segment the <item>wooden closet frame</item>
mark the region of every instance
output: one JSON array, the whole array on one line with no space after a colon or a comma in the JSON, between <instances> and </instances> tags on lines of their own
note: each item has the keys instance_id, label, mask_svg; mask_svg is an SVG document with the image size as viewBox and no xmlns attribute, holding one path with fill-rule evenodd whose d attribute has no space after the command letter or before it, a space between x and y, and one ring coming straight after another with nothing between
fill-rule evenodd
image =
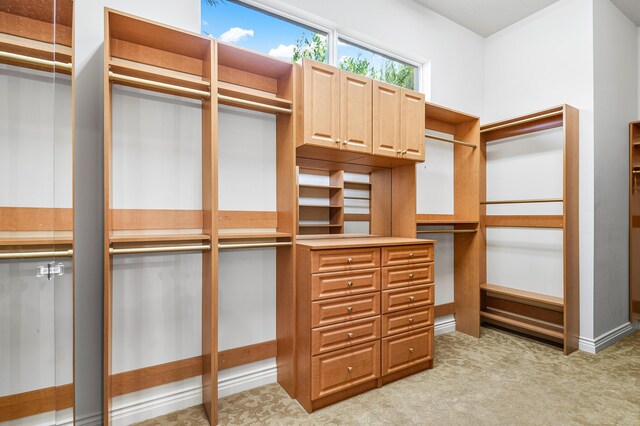
<instances>
[{"instance_id":1,"label":"wooden closet frame","mask_svg":"<svg viewBox=\"0 0 640 426\"><path fill-rule=\"evenodd\" d=\"M579 165L579 110L566 104L556 107L503 121L486 124L481 127L480 210L481 261L480 265L481 321L489 323L562 344L566 355L578 349L579 327ZM497 140L529 134L558 127L564 127L563 182L563 199L523 200L486 200L486 144ZM564 267L563 290L564 297L560 298L537 293L513 289L487 282L486 259L486 227L510 227L563 229L563 263ZM541 202L563 202L563 215L486 215L486 204L536 203Z\"/></svg>"},{"instance_id":2,"label":"wooden closet frame","mask_svg":"<svg viewBox=\"0 0 640 426\"><path fill-rule=\"evenodd\" d=\"M17 0L4 0L0 6L0 21L4 25L0 37L0 63L42 71L71 75L71 132L72 154L74 151L74 70L73 23L73 0L44 0L35 8L28 2ZM74 270L73 253L75 233L71 236L57 236L57 232L74 232L73 205L72 208L46 208L0 207L0 231L18 232L20 236L0 237L0 259L71 258ZM0 397L0 423L30 416L74 407L75 363L73 369L74 382ZM49 237L33 237L28 234L35 231L51 231L54 235ZM75 331L73 331L73 353L72 364L75 357ZM56 9L54 23L54 5ZM73 315L75 324L75 308ZM74 284L72 280L72 293Z\"/></svg>"},{"instance_id":3,"label":"wooden closet frame","mask_svg":"<svg viewBox=\"0 0 640 426\"><path fill-rule=\"evenodd\" d=\"M453 110L430 102L425 102L425 138L453 144L454 164L454 214L418 214L415 221L418 228L429 227L430 229L416 231L418 235L428 235L442 233L452 233L454 237L454 302L435 306L435 317L455 314L456 330L476 337L480 336L480 299L477 287L480 277L480 239L478 228L480 211L478 207L480 200L480 121L479 117ZM444 138L429 131L434 131L452 135L452 139ZM425 163L430 163L428 154Z\"/></svg>"},{"instance_id":4,"label":"wooden closet frame","mask_svg":"<svg viewBox=\"0 0 640 426\"><path fill-rule=\"evenodd\" d=\"M640 320L640 270L637 261L634 266L634 255L636 259L640 252L640 240L636 237L634 241L633 230L640 228L640 208L637 204L637 200L634 206L634 199L639 199L640 195L635 195L640 189L640 121L630 122L629 129L629 174L630 178L629 187L629 281L630 321L632 324Z\"/></svg>"},{"instance_id":5,"label":"wooden closet frame","mask_svg":"<svg viewBox=\"0 0 640 426\"><path fill-rule=\"evenodd\" d=\"M300 101L296 88L300 73L299 66L206 37L105 8L105 67L104 74L105 108L105 241L104 420L108 425L111 397L203 374L203 403L211 424L217 423L217 371L277 356L279 381L285 390L293 392L293 371L288 367L293 351L292 330L294 326L293 303L289 297L294 284L294 242L297 229L297 204L294 136L297 122L296 109ZM111 88L113 83L202 100L203 176L202 210L111 210ZM201 245L194 248L203 250L202 342L203 355L112 375L111 370L112 299L111 292L111 259L115 252L173 252L190 250L195 242ZM219 104L276 114L276 137L277 211L218 211L217 138ZM276 246L277 302L277 340L217 352L218 250ZM148 229L203 229L200 235L150 235L135 231ZM130 230L126 235L113 235L114 230Z\"/></svg>"}]
</instances>

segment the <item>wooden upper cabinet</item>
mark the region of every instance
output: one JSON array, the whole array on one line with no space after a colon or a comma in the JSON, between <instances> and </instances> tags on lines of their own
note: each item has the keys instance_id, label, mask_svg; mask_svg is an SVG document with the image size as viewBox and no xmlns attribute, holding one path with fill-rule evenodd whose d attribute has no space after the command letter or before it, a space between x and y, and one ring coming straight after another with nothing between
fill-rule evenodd
<instances>
[{"instance_id":1,"label":"wooden upper cabinet","mask_svg":"<svg viewBox=\"0 0 640 426\"><path fill-rule=\"evenodd\" d=\"M328 65L310 60L303 60L304 102L304 144L320 146L339 149L340 129L340 103L339 99L340 87L340 70Z\"/></svg>"},{"instance_id":2,"label":"wooden upper cabinet","mask_svg":"<svg viewBox=\"0 0 640 426\"><path fill-rule=\"evenodd\" d=\"M401 149L401 104L402 98L401 94L402 90L400 87L378 81L373 81L373 154L394 157L400 157ZM422 116L424 116L424 104Z\"/></svg>"},{"instance_id":3,"label":"wooden upper cabinet","mask_svg":"<svg viewBox=\"0 0 640 426\"><path fill-rule=\"evenodd\" d=\"M368 153L372 153L372 79L352 73L341 69L340 74L340 136L342 149L349 151Z\"/></svg>"},{"instance_id":4,"label":"wooden upper cabinet","mask_svg":"<svg viewBox=\"0 0 640 426\"><path fill-rule=\"evenodd\" d=\"M402 157L413 160L420 161L425 161L425 144L424 140L425 126L425 98L424 94L408 90L403 88L401 91L401 141Z\"/></svg>"}]
</instances>

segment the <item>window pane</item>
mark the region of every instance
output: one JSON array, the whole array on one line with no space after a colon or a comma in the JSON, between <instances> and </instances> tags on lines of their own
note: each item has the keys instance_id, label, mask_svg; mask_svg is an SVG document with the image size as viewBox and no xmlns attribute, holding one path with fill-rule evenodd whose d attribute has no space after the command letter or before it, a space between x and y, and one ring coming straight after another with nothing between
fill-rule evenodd
<instances>
[{"instance_id":1,"label":"window pane","mask_svg":"<svg viewBox=\"0 0 640 426\"><path fill-rule=\"evenodd\" d=\"M201 0L201 32L206 35L289 61L296 61L303 57L306 57L323 62L327 62L327 35L318 31L230 0Z\"/></svg>"},{"instance_id":2,"label":"window pane","mask_svg":"<svg viewBox=\"0 0 640 426\"><path fill-rule=\"evenodd\" d=\"M338 48L339 67L352 72L413 90L416 90L417 67L403 63L367 49L349 43L339 39Z\"/></svg>"}]
</instances>

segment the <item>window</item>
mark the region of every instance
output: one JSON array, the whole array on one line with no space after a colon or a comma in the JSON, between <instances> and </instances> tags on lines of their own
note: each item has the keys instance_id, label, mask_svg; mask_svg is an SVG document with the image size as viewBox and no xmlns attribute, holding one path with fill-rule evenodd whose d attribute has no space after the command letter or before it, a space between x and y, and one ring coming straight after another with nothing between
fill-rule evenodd
<instances>
[{"instance_id":1,"label":"window","mask_svg":"<svg viewBox=\"0 0 640 426\"><path fill-rule=\"evenodd\" d=\"M297 61L302 57L307 57L326 63L328 59L327 48L327 34L309 27L302 25L231 0L201 0L201 32L206 35L289 61Z\"/></svg>"},{"instance_id":2,"label":"window","mask_svg":"<svg viewBox=\"0 0 640 426\"><path fill-rule=\"evenodd\" d=\"M418 74L416 66L410 65L373 51L339 39L338 42L338 66L343 69L409 89L414 90L417 86L416 81Z\"/></svg>"},{"instance_id":3,"label":"window","mask_svg":"<svg viewBox=\"0 0 640 426\"><path fill-rule=\"evenodd\" d=\"M253 0L201 0L201 29L203 34L286 60L296 62L304 57L327 63L352 72L413 90L418 90L420 70L419 65L380 52L376 49L348 39L329 29L323 29L313 24L302 23L297 18L283 17L279 13L263 10L260 5L253 6Z\"/></svg>"}]
</instances>

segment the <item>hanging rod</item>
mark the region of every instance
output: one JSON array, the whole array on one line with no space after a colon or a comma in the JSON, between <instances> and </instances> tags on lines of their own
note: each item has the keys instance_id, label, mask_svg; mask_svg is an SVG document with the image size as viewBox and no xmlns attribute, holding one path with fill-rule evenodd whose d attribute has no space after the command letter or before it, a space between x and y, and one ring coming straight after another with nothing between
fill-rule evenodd
<instances>
[{"instance_id":1,"label":"hanging rod","mask_svg":"<svg viewBox=\"0 0 640 426\"><path fill-rule=\"evenodd\" d=\"M473 233L477 232L477 229L436 229L434 230L420 230L416 231L418 235L419 234L438 233Z\"/></svg>"},{"instance_id":2,"label":"hanging rod","mask_svg":"<svg viewBox=\"0 0 640 426\"><path fill-rule=\"evenodd\" d=\"M514 200L488 201L479 202L482 205L505 204L512 204L535 203L550 203L565 202L561 197L556 199L536 199Z\"/></svg>"},{"instance_id":3,"label":"hanging rod","mask_svg":"<svg viewBox=\"0 0 640 426\"><path fill-rule=\"evenodd\" d=\"M280 112L284 113L291 114L292 112L291 108L287 108L275 106L263 103L242 99L220 94L217 95L219 100L227 101L240 104L259 107L264 109L268 109L276 112Z\"/></svg>"},{"instance_id":4,"label":"hanging rod","mask_svg":"<svg viewBox=\"0 0 640 426\"><path fill-rule=\"evenodd\" d=\"M171 252L193 251L210 250L212 246L208 244L206 245L199 245L177 246L148 247L128 248L110 248L109 253L113 255L126 254L156 253Z\"/></svg>"},{"instance_id":5,"label":"hanging rod","mask_svg":"<svg viewBox=\"0 0 640 426\"><path fill-rule=\"evenodd\" d=\"M633 170L632 173L635 174L640 174L640 170Z\"/></svg>"},{"instance_id":6,"label":"hanging rod","mask_svg":"<svg viewBox=\"0 0 640 426\"><path fill-rule=\"evenodd\" d=\"M25 252L18 252L0 253L0 259L17 259L38 258L61 257L70 257L73 255L73 251L71 248L70 250L56 251L47 251Z\"/></svg>"},{"instance_id":7,"label":"hanging rod","mask_svg":"<svg viewBox=\"0 0 640 426\"><path fill-rule=\"evenodd\" d=\"M166 83L158 82L151 80L134 77L115 73L109 70L109 79L113 81L120 82L136 83L147 86L161 88L194 95L198 95L205 98L209 98L210 94L209 92Z\"/></svg>"},{"instance_id":8,"label":"hanging rod","mask_svg":"<svg viewBox=\"0 0 640 426\"><path fill-rule=\"evenodd\" d=\"M563 115L564 110L554 112L540 115L504 124L495 126L488 128L480 130L480 133L484 133L500 129L530 122L540 120L542 119L559 115Z\"/></svg>"},{"instance_id":9,"label":"hanging rod","mask_svg":"<svg viewBox=\"0 0 640 426\"><path fill-rule=\"evenodd\" d=\"M448 139L428 134L424 134L426 138L433 139L437 140L454 144L457 144L474 148L477 148L477 145L475 144L464 142L453 139Z\"/></svg>"},{"instance_id":10,"label":"hanging rod","mask_svg":"<svg viewBox=\"0 0 640 426\"><path fill-rule=\"evenodd\" d=\"M72 64L49 60L37 58L8 52L0 51L0 57L14 60L22 62L27 63L46 66L54 68L60 68L68 70L72 70Z\"/></svg>"},{"instance_id":11,"label":"hanging rod","mask_svg":"<svg viewBox=\"0 0 640 426\"><path fill-rule=\"evenodd\" d=\"M277 242L255 243L248 243L226 244L218 244L218 249L231 249L254 248L274 247L285 246L292 246L292 242Z\"/></svg>"}]
</instances>

